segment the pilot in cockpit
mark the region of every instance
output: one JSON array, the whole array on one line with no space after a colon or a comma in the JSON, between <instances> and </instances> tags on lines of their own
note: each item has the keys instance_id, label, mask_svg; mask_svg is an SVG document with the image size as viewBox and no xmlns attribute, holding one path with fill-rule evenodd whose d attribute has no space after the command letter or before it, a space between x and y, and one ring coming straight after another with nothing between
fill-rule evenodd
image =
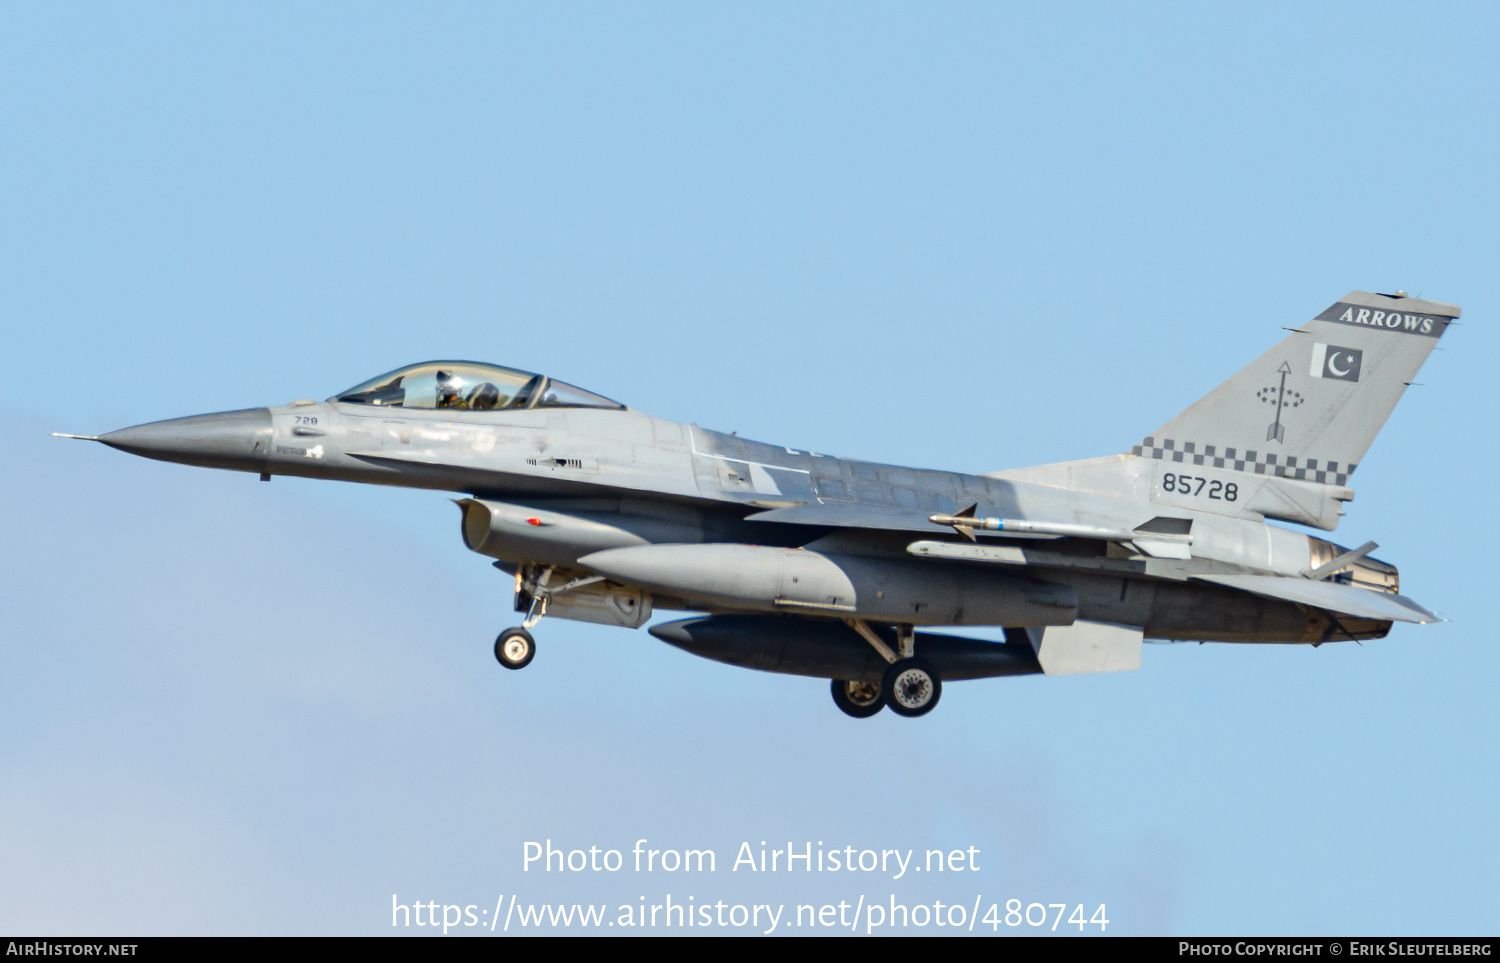
<instances>
[{"instance_id":1,"label":"pilot in cockpit","mask_svg":"<svg viewBox=\"0 0 1500 963\"><path fill-rule=\"evenodd\" d=\"M480 410L493 410L504 406L510 399L499 391L494 384L486 382L475 385L465 393L461 393L462 378L456 377L452 371L441 369L436 372L436 396L435 407L441 409Z\"/></svg>"},{"instance_id":2,"label":"pilot in cockpit","mask_svg":"<svg viewBox=\"0 0 1500 963\"><path fill-rule=\"evenodd\" d=\"M464 409L468 407L461 395L451 372L441 369L436 372L436 408Z\"/></svg>"},{"instance_id":3,"label":"pilot in cockpit","mask_svg":"<svg viewBox=\"0 0 1500 963\"><path fill-rule=\"evenodd\" d=\"M528 410L532 408L579 408L624 409L623 405L593 393L534 373L492 365L459 361L435 361L414 365L378 376L335 397L340 403L471 412L511 410Z\"/></svg>"}]
</instances>

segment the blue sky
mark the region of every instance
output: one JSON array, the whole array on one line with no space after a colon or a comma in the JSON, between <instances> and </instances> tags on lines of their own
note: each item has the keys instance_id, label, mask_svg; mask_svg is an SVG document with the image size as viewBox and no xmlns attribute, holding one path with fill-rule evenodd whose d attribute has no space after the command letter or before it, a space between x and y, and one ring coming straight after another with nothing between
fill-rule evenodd
<instances>
[{"instance_id":1,"label":"blue sky","mask_svg":"<svg viewBox=\"0 0 1500 963\"><path fill-rule=\"evenodd\" d=\"M1108 904L1113 933L1487 933L1497 925L1494 595L1496 348L1497 13L1486 5L1036 5L507 5L10 5L0 12L0 407L8 426L0 539L0 929L41 933L382 933L391 896L487 906L500 894L621 904L643 895L794 902L866 895ZM455 511L442 495L184 469L46 436L326 395L406 362L460 356L545 371L655 414L805 449L977 472L1123 451L1349 289L1407 291L1466 309L1362 463L1339 542L1379 541L1411 596L1454 620L1357 647L1152 646L1135 675L964 682L926 719L846 720L818 682L719 667L635 633L551 620L525 673L500 671L487 646L512 619L507 583L461 545ZM625 849L639 838L730 853L744 840L816 840L859 847L980 847L986 868L962 881L759 880L721 872L708 882L519 872L524 839Z\"/></svg>"}]
</instances>

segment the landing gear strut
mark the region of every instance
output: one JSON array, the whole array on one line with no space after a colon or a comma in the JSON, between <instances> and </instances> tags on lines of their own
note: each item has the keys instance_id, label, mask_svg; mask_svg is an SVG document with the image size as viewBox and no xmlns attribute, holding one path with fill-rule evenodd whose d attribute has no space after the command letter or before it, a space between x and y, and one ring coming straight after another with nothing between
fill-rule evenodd
<instances>
[{"instance_id":1,"label":"landing gear strut","mask_svg":"<svg viewBox=\"0 0 1500 963\"><path fill-rule=\"evenodd\" d=\"M494 655L498 662L507 669L517 670L528 666L536 654L536 643L529 630L539 622L545 613L548 599L546 587L554 570L550 567L542 573L535 592L527 591L520 570L516 575L516 610L528 612L521 626L506 629L497 638L494 645Z\"/></svg>"},{"instance_id":2,"label":"landing gear strut","mask_svg":"<svg viewBox=\"0 0 1500 963\"><path fill-rule=\"evenodd\" d=\"M527 566L516 570L515 606L518 612L527 612L526 618L519 627L510 628L501 633L495 642L494 653L501 665L509 669L520 669L529 664L535 655L536 643L529 631L537 625L545 615L550 599L576 589L604 581L604 577L596 575L579 577L555 588L550 588L549 583L557 570L556 566L545 566L532 584L527 571L535 572L535 566Z\"/></svg>"},{"instance_id":3,"label":"landing gear strut","mask_svg":"<svg viewBox=\"0 0 1500 963\"><path fill-rule=\"evenodd\" d=\"M868 717L878 712L881 704L887 705L898 715L913 717L924 715L936 706L941 695L941 678L936 669L929 663L914 656L914 627L909 624L897 624L897 647L893 650L863 619L845 619L846 623L864 638L889 663L878 685L834 680L833 685L834 700L841 710L856 717Z\"/></svg>"}]
</instances>

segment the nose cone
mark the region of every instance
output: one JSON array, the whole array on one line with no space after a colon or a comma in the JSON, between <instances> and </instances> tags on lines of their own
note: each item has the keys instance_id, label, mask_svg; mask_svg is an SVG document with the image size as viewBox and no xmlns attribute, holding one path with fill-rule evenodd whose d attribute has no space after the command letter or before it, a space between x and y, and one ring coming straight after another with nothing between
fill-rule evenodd
<instances>
[{"instance_id":1,"label":"nose cone","mask_svg":"<svg viewBox=\"0 0 1500 963\"><path fill-rule=\"evenodd\" d=\"M101 435L98 440L114 448L144 457L201 466L254 471L263 471L267 463L272 431L271 413L267 407L171 419L131 427Z\"/></svg>"}]
</instances>

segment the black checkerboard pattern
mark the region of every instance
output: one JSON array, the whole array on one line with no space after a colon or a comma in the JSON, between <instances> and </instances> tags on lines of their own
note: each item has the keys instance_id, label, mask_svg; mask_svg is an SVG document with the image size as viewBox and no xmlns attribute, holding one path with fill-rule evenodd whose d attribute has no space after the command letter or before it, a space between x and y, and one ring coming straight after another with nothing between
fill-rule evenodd
<instances>
[{"instance_id":1,"label":"black checkerboard pattern","mask_svg":"<svg viewBox=\"0 0 1500 963\"><path fill-rule=\"evenodd\" d=\"M1138 456L1199 466L1210 466L1263 475L1267 474L1325 484L1344 485L1357 467L1354 463L1341 465L1336 461L1282 456L1272 453L1164 439L1146 437L1141 444L1133 447L1131 453Z\"/></svg>"}]
</instances>

